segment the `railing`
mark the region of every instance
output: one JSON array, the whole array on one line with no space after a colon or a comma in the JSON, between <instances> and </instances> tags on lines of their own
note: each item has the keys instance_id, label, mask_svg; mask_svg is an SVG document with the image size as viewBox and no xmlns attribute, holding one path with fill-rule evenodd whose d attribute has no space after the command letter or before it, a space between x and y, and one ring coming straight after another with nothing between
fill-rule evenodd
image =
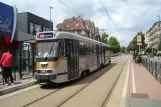
<instances>
[{"instance_id":1,"label":"railing","mask_svg":"<svg viewBox=\"0 0 161 107\"><path fill-rule=\"evenodd\" d=\"M161 84L161 59L157 58L152 58L145 56L143 56L141 57L143 66L153 75L155 79L159 81Z\"/></svg>"}]
</instances>

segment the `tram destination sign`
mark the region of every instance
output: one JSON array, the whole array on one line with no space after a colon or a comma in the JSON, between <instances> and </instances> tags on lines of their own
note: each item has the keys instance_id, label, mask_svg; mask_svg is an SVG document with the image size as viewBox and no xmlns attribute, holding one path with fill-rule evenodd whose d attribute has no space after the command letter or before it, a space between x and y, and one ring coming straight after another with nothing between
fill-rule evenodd
<instances>
[{"instance_id":1,"label":"tram destination sign","mask_svg":"<svg viewBox=\"0 0 161 107\"><path fill-rule=\"evenodd\" d=\"M53 36L53 33L45 33L43 34L39 34L39 38L43 39L48 38L53 38L54 34Z\"/></svg>"}]
</instances>

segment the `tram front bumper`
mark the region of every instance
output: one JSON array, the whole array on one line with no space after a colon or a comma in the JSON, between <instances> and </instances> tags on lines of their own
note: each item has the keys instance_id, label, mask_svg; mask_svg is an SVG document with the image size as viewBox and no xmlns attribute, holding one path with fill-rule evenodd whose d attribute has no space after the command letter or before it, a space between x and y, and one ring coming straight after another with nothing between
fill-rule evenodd
<instances>
[{"instance_id":1,"label":"tram front bumper","mask_svg":"<svg viewBox=\"0 0 161 107\"><path fill-rule=\"evenodd\" d=\"M40 80L52 80L56 79L56 74L35 74L35 79Z\"/></svg>"}]
</instances>

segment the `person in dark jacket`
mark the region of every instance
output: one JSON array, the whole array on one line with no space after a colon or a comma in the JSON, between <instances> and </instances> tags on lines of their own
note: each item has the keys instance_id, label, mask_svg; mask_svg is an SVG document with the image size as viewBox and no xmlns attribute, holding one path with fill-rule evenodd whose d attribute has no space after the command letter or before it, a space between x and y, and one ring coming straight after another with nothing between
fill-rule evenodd
<instances>
[{"instance_id":1,"label":"person in dark jacket","mask_svg":"<svg viewBox=\"0 0 161 107\"><path fill-rule=\"evenodd\" d=\"M1 66L2 64L4 76L6 85L8 85L8 83L7 78L10 77L11 83L12 85L13 83L13 78L11 70L12 60L13 62L13 57L11 53L10 54L10 50L6 51L8 52L3 53L2 57L0 61Z\"/></svg>"}]
</instances>

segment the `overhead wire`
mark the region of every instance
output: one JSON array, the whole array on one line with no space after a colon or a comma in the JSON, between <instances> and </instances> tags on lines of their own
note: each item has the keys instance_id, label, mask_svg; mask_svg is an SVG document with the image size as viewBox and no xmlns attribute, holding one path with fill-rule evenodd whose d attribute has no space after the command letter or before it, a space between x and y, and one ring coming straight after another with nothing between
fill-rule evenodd
<instances>
[{"instance_id":1,"label":"overhead wire","mask_svg":"<svg viewBox=\"0 0 161 107\"><path fill-rule=\"evenodd\" d=\"M118 32L119 32L113 20L109 14L107 10L103 4L101 0L100 1L104 9L111 20L114 26L117 31Z\"/></svg>"},{"instance_id":2,"label":"overhead wire","mask_svg":"<svg viewBox=\"0 0 161 107\"><path fill-rule=\"evenodd\" d=\"M82 15L81 15L73 9L64 3L60 0L57 0L67 7L74 12L79 16L82 17Z\"/></svg>"},{"instance_id":3,"label":"overhead wire","mask_svg":"<svg viewBox=\"0 0 161 107\"><path fill-rule=\"evenodd\" d=\"M78 17L80 17L82 19L83 23L84 28L87 29L85 25L85 22L83 18L82 18L83 16L70 7L60 0L58 0L58 1L67 7L78 15ZM93 32L88 31L91 33Z\"/></svg>"}]
</instances>

